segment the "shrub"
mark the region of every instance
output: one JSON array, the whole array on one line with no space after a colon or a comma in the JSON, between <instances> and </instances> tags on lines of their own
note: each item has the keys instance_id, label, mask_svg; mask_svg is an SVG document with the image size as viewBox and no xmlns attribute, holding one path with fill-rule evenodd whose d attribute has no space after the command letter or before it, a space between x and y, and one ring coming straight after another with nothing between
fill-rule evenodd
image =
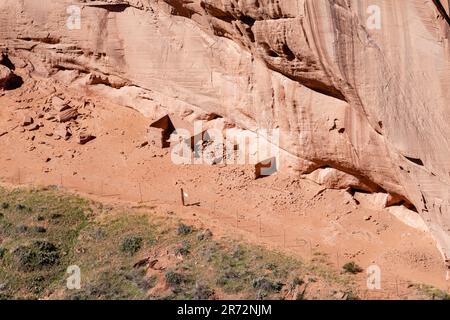
<instances>
[{"instance_id":1,"label":"shrub","mask_svg":"<svg viewBox=\"0 0 450 320\"><path fill-rule=\"evenodd\" d=\"M38 294L43 291L45 286L45 282L46 278L44 276L40 275L35 275L37 276L34 276L27 282L26 287L27 289L35 294Z\"/></svg>"},{"instance_id":2,"label":"shrub","mask_svg":"<svg viewBox=\"0 0 450 320\"><path fill-rule=\"evenodd\" d=\"M267 292L266 292L263 290L258 290L256 294L256 300L264 300L267 296Z\"/></svg>"},{"instance_id":3,"label":"shrub","mask_svg":"<svg viewBox=\"0 0 450 320\"><path fill-rule=\"evenodd\" d=\"M138 288L144 291L147 291L155 286L157 282L157 280L156 276L153 276L149 278L146 278L146 273L144 269L140 269L138 270L134 269L129 271L124 275L126 280L130 281L135 284L136 284Z\"/></svg>"},{"instance_id":4,"label":"shrub","mask_svg":"<svg viewBox=\"0 0 450 320\"><path fill-rule=\"evenodd\" d=\"M360 266L355 263L356 262L351 261L343 265L343 267L344 271L348 273L355 274L362 272L363 270Z\"/></svg>"},{"instance_id":5,"label":"shrub","mask_svg":"<svg viewBox=\"0 0 450 320\"><path fill-rule=\"evenodd\" d=\"M21 246L14 250L14 255L18 264L19 269L23 271L32 271L41 269L47 266L50 266L58 264L60 259L60 253L58 248L53 244L49 242L45 241L35 241L29 246Z\"/></svg>"},{"instance_id":6,"label":"shrub","mask_svg":"<svg viewBox=\"0 0 450 320\"><path fill-rule=\"evenodd\" d=\"M2 259L6 253L7 251L7 249L5 248L0 247L0 259Z\"/></svg>"},{"instance_id":7,"label":"shrub","mask_svg":"<svg viewBox=\"0 0 450 320\"><path fill-rule=\"evenodd\" d=\"M228 287L226 288L237 286L236 290L232 290L235 291L240 291L243 286L243 281L239 281L244 275L239 273L239 272L231 270L226 270L219 275L216 281L216 284L221 287Z\"/></svg>"},{"instance_id":8,"label":"shrub","mask_svg":"<svg viewBox=\"0 0 450 320\"><path fill-rule=\"evenodd\" d=\"M128 254L133 255L138 252L141 248L142 243L143 239L141 237L137 236L131 236L124 239L121 246L121 251Z\"/></svg>"},{"instance_id":9,"label":"shrub","mask_svg":"<svg viewBox=\"0 0 450 320\"><path fill-rule=\"evenodd\" d=\"M122 299L127 296L126 289L126 280L120 272L116 271L105 271L100 274L96 279L87 284L88 285L80 290L82 291L74 291L69 293L69 299L73 300L98 299L105 299L109 300L116 299Z\"/></svg>"},{"instance_id":10,"label":"shrub","mask_svg":"<svg viewBox=\"0 0 450 320\"><path fill-rule=\"evenodd\" d=\"M241 245L236 245L234 249L232 255L232 256L234 259L239 260L243 259L245 255L245 251L242 247Z\"/></svg>"},{"instance_id":11,"label":"shrub","mask_svg":"<svg viewBox=\"0 0 450 320\"><path fill-rule=\"evenodd\" d=\"M178 225L177 232L178 235L186 235L190 234L193 230L191 226L186 225L182 223Z\"/></svg>"},{"instance_id":12,"label":"shrub","mask_svg":"<svg viewBox=\"0 0 450 320\"><path fill-rule=\"evenodd\" d=\"M15 209L21 211L26 209L26 206L22 204L17 204L15 208L17 208Z\"/></svg>"},{"instance_id":13,"label":"shrub","mask_svg":"<svg viewBox=\"0 0 450 320\"><path fill-rule=\"evenodd\" d=\"M62 214L56 213L51 215L51 219L58 219L62 217Z\"/></svg>"},{"instance_id":14,"label":"shrub","mask_svg":"<svg viewBox=\"0 0 450 320\"><path fill-rule=\"evenodd\" d=\"M102 240L106 238L106 232L102 229L99 228L97 229L93 232L93 238L96 240Z\"/></svg>"},{"instance_id":15,"label":"shrub","mask_svg":"<svg viewBox=\"0 0 450 320\"><path fill-rule=\"evenodd\" d=\"M292 281L291 285L295 287L295 286L299 286L304 284L304 281L301 279L297 277L295 277Z\"/></svg>"},{"instance_id":16,"label":"shrub","mask_svg":"<svg viewBox=\"0 0 450 320\"><path fill-rule=\"evenodd\" d=\"M183 275L179 273L172 271L168 271L165 275L165 279L167 283L170 287L176 287L181 285L184 281L185 280Z\"/></svg>"},{"instance_id":17,"label":"shrub","mask_svg":"<svg viewBox=\"0 0 450 320\"><path fill-rule=\"evenodd\" d=\"M264 277L262 277L255 279L252 284L253 288L262 290L265 292L279 292L282 288L283 284L279 282L275 283Z\"/></svg>"},{"instance_id":18,"label":"shrub","mask_svg":"<svg viewBox=\"0 0 450 320\"><path fill-rule=\"evenodd\" d=\"M202 231L197 234L197 240L200 241L207 240L211 239L213 235L211 231L208 229L203 231Z\"/></svg>"},{"instance_id":19,"label":"shrub","mask_svg":"<svg viewBox=\"0 0 450 320\"><path fill-rule=\"evenodd\" d=\"M211 298L214 294L214 290L210 289L208 286L200 284L197 283L194 289L193 296L194 299L197 300L207 300Z\"/></svg>"},{"instance_id":20,"label":"shrub","mask_svg":"<svg viewBox=\"0 0 450 320\"><path fill-rule=\"evenodd\" d=\"M263 267L268 270L273 271L277 271L278 268L276 264L272 263L265 263Z\"/></svg>"},{"instance_id":21,"label":"shrub","mask_svg":"<svg viewBox=\"0 0 450 320\"><path fill-rule=\"evenodd\" d=\"M186 256L190 253L189 248L190 250L190 245L187 241L183 241L181 245L176 249L175 254L178 255Z\"/></svg>"},{"instance_id":22,"label":"shrub","mask_svg":"<svg viewBox=\"0 0 450 320\"><path fill-rule=\"evenodd\" d=\"M360 299L357 294L354 294L356 293L350 291L350 293L349 291L346 295L346 300L360 300Z\"/></svg>"},{"instance_id":23,"label":"shrub","mask_svg":"<svg viewBox=\"0 0 450 320\"><path fill-rule=\"evenodd\" d=\"M47 231L46 228L45 228L41 226L35 226L31 229L35 232L38 233L45 233Z\"/></svg>"},{"instance_id":24,"label":"shrub","mask_svg":"<svg viewBox=\"0 0 450 320\"><path fill-rule=\"evenodd\" d=\"M21 225L17 227L17 231L20 233L24 233L28 231L28 226L24 225Z\"/></svg>"}]
</instances>

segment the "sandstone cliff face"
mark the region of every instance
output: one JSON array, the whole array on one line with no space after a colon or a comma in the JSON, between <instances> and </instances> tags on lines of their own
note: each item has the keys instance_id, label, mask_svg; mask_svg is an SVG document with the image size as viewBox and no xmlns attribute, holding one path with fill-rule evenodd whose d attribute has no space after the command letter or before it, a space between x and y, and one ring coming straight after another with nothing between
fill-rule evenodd
<instances>
[{"instance_id":1,"label":"sandstone cliff face","mask_svg":"<svg viewBox=\"0 0 450 320\"><path fill-rule=\"evenodd\" d=\"M447 1L391 0L191 0L68 1L64 0L2 0L0 4L0 47L16 67L33 76L37 82L47 78L97 94L102 94L151 116L171 112L187 115L190 120L211 118L219 115L243 128L251 130L278 128L282 131L280 145L287 155L282 169L297 174L316 174L324 168L334 168L332 187L363 189L368 192L386 192L392 201L402 201L420 214L437 241L445 259L450 259L450 28L445 13L449 6ZM70 20L77 10L70 6L75 4L80 12L79 29L76 20ZM378 14L380 25L372 27Z\"/></svg>"}]
</instances>

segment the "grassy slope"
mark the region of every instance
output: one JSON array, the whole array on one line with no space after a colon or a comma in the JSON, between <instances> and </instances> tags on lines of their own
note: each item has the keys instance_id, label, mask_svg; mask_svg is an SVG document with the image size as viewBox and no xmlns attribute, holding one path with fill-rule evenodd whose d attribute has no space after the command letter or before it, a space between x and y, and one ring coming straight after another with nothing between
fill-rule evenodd
<instances>
[{"instance_id":1,"label":"grassy slope","mask_svg":"<svg viewBox=\"0 0 450 320\"><path fill-rule=\"evenodd\" d=\"M0 299L38 298L67 299L203 299L228 298L273 299L356 298L352 274L339 274L331 270L324 257L318 257L307 263L268 250L227 239L217 239L207 230L198 230L184 224L173 216L156 214L155 209L143 210L107 207L74 196L61 193L55 189L38 190L24 189L8 190L0 189ZM80 290L70 290L66 288L67 268L70 264L80 266L82 281ZM150 267L144 263L135 267L136 262L147 259L155 265Z\"/></svg>"}]
</instances>

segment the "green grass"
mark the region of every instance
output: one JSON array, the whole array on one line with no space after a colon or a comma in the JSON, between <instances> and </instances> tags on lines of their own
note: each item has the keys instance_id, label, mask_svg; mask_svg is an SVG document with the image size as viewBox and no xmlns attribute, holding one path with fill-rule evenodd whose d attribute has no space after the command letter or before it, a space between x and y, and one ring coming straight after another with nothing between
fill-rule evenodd
<instances>
[{"instance_id":1,"label":"green grass","mask_svg":"<svg viewBox=\"0 0 450 320\"><path fill-rule=\"evenodd\" d=\"M286 292L302 287L297 298L330 298L323 293L313 292L310 285L321 282L326 287L352 292L354 285L350 276L333 271L328 265L325 257L318 260L306 263L280 253L226 238L216 238L210 230L198 229L172 216L157 215L156 209L134 209L109 207L60 192L56 189L37 190L21 189L12 190L0 189L0 235L3 240L0 244L0 298L7 299L37 298L68 299L211 299L217 297L260 299L283 299ZM78 265L81 271L81 290L66 289L67 268L71 265ZM161 260L162 269L146 269L146 261Z\"/></svg>"},{"instance_id":2,"label":"green grass","mask_svg":"<svg viewBox=\"0 0 450 320\"><path fill-rule=\"evenodd\" d=\"M18 190L8 191L0 188L0 203L2 203L0 211L0 234L2 251L0 263L0 282L4 287L0 294L4 298L38 298L56 281L65 273L66 267L74 255L74 245L81 230L86 226L87 218L92 212L86 201L77 197L60 194L54 190ZM46 232L41 232L44 228Z\"/></svg>"},{"instance_id":3,"label":"green grass","mask_svg":"<svg viewBox=\"0 0 450 320\"><path fill-rule=\"evenodd\" d=\"M122 252L128 253L129 255L133 255L137 253L141 248L142 244L142 238L138 236L131 236L129 237L128 237L123 240L121 248Z\"/></svg>"},{"instance_id":4,"label":"green grass","mask_svg":"<svg viewBox=\"0 0 450 320\"><path fill-rule=\"evenodd\" d=\"M450 300L450 295L446 292L430 285L427 285L422 284L418 285L414 285L414 286L419 293L426 296L428 298L434 300Z\"/></svg>"}]
</instances>

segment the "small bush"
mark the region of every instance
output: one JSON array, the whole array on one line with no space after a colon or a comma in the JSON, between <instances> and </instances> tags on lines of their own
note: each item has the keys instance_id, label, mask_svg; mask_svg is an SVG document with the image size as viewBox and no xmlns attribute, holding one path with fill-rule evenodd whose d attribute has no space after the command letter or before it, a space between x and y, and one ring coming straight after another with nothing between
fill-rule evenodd
<instances>
[{"instance_id":1,"label":"small bush","mask_svg":"<svg viewBox=\"0 0 450 320\"><path fill-rule=\"evenodd\" d=\"M41 226L35 226L32 228L33 232L40 233L45 233L47 231L46 228L45 228Z\"/></svg>"},{"instance_id":2,"label":"small bush","mask_svg":"<svg viewBox=\"0 0 450 320\"><path fill-rule=\"evenodd\" d=\"M27 289L35 294L38 294L43 291L45 286L45 282L46 278L45 277L41 275L36 275L38 276L33 276L26 285L26 287Z\"/></svg>"},{"instance_id":3,"label":"small bush","mask_svg":"<svg viewBox=\"0 0 450 320\"><path fill-rule=\"evenodd\" d=\"M110 300L117 299L124 299L128 297L127 286L129 282L125 278L121 272L116 270L102 272L95 280L93 280L79 291L74 291L69 293L68 298L72 300L102 299Z\"/></svg>"},{"instance_id":4,"label":"small bush","mask_svg":"<svg viewBox=\"0 0 450 320\"><path fill-rule=\"evenodd\" d=\"M236 271L232 270L226 270L219 274L219 275L216 281L216 284L221 287L225 288L230 292L237 292L243 289L244 283L241 279L245 276L244 275Z\"/></svg>"},{"instance_id":5,"label":"small bush","mask_svg":"<svg viewBox=\"0 0 450 320\"><path fill-rule=\"evenodd\" d=\"M24 225L21 225L17 227L17 231L20 233L24 233L28 231L29 227L28 229L28 226Z\"/></svg>"},{"instance_id":6,"label":"small bush","mask_svg":"<svg viewBox=\"0 0 450 320\"><path fill-rule=\"evenodd\" d=\"M234 249L232 255L233 258L237 260L240 260L244 258L245 254L245 250L243 249L241 245L237 245Z\"/></svg>"},{"instance_id":7,"label":"small bush","mask_svg":"<svg viewBox=\"0 0 450 320\"><path fill-rule=\"evenodd\" d=\"M258 290L256 294L256 300L264 300L267 296L268 295L266 291L262 290Z\"/></svg>"},{"instance_id":8,"label":"small bush","mask_svg":"<svg viewBox=\"0 0 450 320\"><path fill-rule=\"evenodd\" d=\"M433 300L450 300L450 295L446 292L442 290L436 288L430 285L422 285L424 284L416 286L414 285L412 286L417 287L418 291L426 295L432 299Z\"/></svg>"},{"instance_id":9,"label":"small bush","mask_svg":"<svg viewBox=\"0 0 450 320\"><path fill-rule=\"evenodd\" d=\"M2 259L6 253L7 251L7 249L5 248L0 247L0 259Z\"/></svg>"},{"instance_id":10,"label":"small bush","mask_svg":"<svg viewBox=\"0 0 450 320\"><path fill-rule=\"evenodd\" d=\"M60 253L58 248L53 244L49 242L45 241L35 241L29 246L21 246L14 250L14 255L18 264L19 270L26 271L33 271L41 269L47 266L52 266L58 264L60 259Z\"/></svg>"},{"instance_id":11,"label":"small bush","mask_svg":"<svg viewBox=\"0 0 450 320\"><path fill-rule=\"evenodd\" d=\"M362 272L363 270L360 266L355 263L356 262L351 261L343 265L343 268L346 273L356 274Z\"/></svg>"},{"instance_id":12,"label":"small bush","mask_svg":"<svg viewBox=\"0 0 450 320\"><path fill-rule=\"evenodd\" d=\"M355 293L350 291L351 292L348 292L346 296L346 300L360 300L359 296Z\"/></svg>"},{"instance_id":13,"label":"small bush","mask_svg":"<svg viewBox=\"0 0 450 320\"><path fill-rule=\"evenodd\" d=\"M207 300L211 298L214 294L214 290L205 285L199 284L197 283L194 289L193 296L194 299L197 300Z\"/></svg>"},{"instance_id":14,"label":"small bush","mask_svg":"<svg viewBox=\"0 0 450 320\"><path fill-rule=\"evenodd\" d=\"M184 241L183 241L181 245L175 250L175 254L178 255L187 256L190 252L190 244L188 242Z\"/></svg>"},{"instance_id":15,"label":"small bush","mask_svg":"<svg viewBox=\"0 0 450 320\"><path fill-rule=\"evenodd\" d=\"M58 219L62 217L62 214L56 213L51 215L51 219Z\"/></svg>"},{"instance_id":16,"label":"small bush","mask_svg":"<svg viewBox=\"0 0 450 320\"><path fill-rule=\"evenodd\" d=\"M190 226L186 225L182 223L178 225L177 232L178 235L186 235L190 234L193 230L194 229Z\"/></svg>"},{"instance_id":17,"label":"small bush","mask_svg":"<svg viewBox=\"0 0 450 320\"><path fill-rule=\"evenodd\" d=\"M282 288L283 284L279 282L275 283L264 277L256 278L253 282L253 288L262 290L266 292L279 292Z\"/></svg>"},{"instance_id":18,"label":"small bush","mask_svg":"<svg viewBox=\"0 0 450 320\"><path fill-rule=\"evenodd\" d=\"M137 236L132 236L124 239L121 246L121 251L128 254L133 255L138 252L141 248L142 243L143 239L141 237Z\"/></svg>"},{"instance_id":19,"label":"small bush","mask_svg":"<svg viewBox=\"0 0 450 320\"><path fill-rule=\"evenodd\" d=\"M4 201L1 205L1 208L4 209L8 209L9 207L9 203L5 202Z\"/></svg>"},{"instance_id":20,"label":"small bush","mask_svg":"<svg viewBox=\"0 0 450 320\"><path fill-rule=\"evenodd\" d=\"M211 231L208 229L203 231L202 231L197 234L197 240L200 241L207 240L211 239L213 235Z\"/></svg>"},{"instance_id":21,"label":"small bush","mask_svg":"<svg viewBox=\"0 0 450 320\"><path fill-rule=\"evenodd\" d=\"M278 267L276 264L272 263L265 263L263 267L268 270L273 271L277 271Z\"/></svg>"},{"instance_id":22,"label":"small bush","mask_svg":"<svg viewBox=\"0 0 450 320\"><path fill-rule=\"evenodd\" d=\"M301 292L297 292L296 297L295 295L295 300L307 300L305 299L306 297L305 298L306 290L306 286Z\"/></svg>"},{"instance_id":23,"label":"small bush","mask_svg":"<svg viewBox=\"0 0 450 320\"><path fill-rule=\"evenodd\" d=\"M144 291L147 291L155 286L157 282L157 280L156 276L150 277L151 278L146 278L145 270L142 269L138 270L134 269L125 274L125 279L137 285L138 288Z\"/></svg>"},{"instance_id":24,"label":"small bush","mask_svg":"<svg viewBox=\"0 0 450 320\"><path fill-rule=\"evenodd\" d=\"M15 208L17 209L15 210L21 211L26 209L26 206L22 204L17 204Z\"/></svg>"},{"instance_id":25,"label":"small bush","mask_svg":"<svg viewBox=\"0 0 450 320\"><path fill-rule=\"evenodd\" d=\"M165 279L167 283L170 287L177 287L181 285L184 281L185 280L183 275L179 273L172 271L170 271L165 274Z\"/></svg>"},{"instance_id":26,"label":"small bush","mask_svg":"<svg viewBox=\"0 0 450 320\"><path fill-rule=\"evenodd\" d=\"M96 229L93 234L93 238L96 240L102 240L106 238L106 232L102 229L98 228L100 229Z\"/></svg>"},{"instance_id":27,"label":"small bush","mask_svg":"<svg viewBox=\"0 0 450 320\"><path fill-rule=\"evenodd\" d=\"M291 285L295 287L295 286L299 286L304 284L304 281L301 279L297 277L295 277L292 281Z\"/></svg>"}]
</instances>

